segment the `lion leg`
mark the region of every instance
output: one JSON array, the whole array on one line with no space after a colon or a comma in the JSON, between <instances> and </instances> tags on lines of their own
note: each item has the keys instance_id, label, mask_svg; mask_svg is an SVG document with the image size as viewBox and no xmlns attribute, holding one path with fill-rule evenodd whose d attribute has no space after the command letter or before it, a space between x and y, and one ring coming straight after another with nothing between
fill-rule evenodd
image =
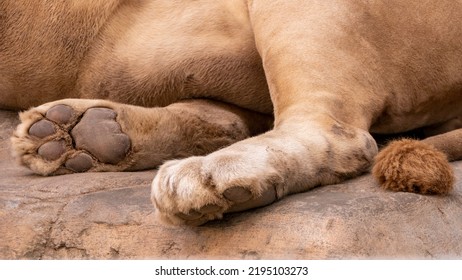
<instances>
[{"instance_id":1,"label":"lion leg","mask_svg":"<svg viewBox=\"0 0 462 280\"><path fill-rule=\"evenodd\" d=\"M447 194L453 189L454 183L454 176L453 171L448 161L452 161L462 159L462 129L458 129L446 133L430 137L421 141L406 139L394 141L388 145L377 155L373 169L373 173L383 188L395 191L402 191L426 194Z\"/></svg>"},{"instance_id":2,"label":"lion leg","mask_svg":"<svg viewBox=\"0 0 462 280\"><path fill-rule=\"evenodd\" d=\"M316 186L337 183L361 174L369 169L377 150L374 140L367 132L333 119L311 119L307 117L285 118L286 123L277 125L273 130L261 135L244 140L205 156L198 156L180 160L168 161L160 168L152 184L152 200L157 209L156 213L160 219L168 223L194 225L199 225L211 220L221 218L225 213L245 210L267 205L290 194L308 190Z\"/></svg>"},{"instance_id":3,"label":"lion leg","mask_svg":"<svg viewBox=\"0 0 462 280\"><path fill-rule=\"evenodd\" d=\"M151 198L157 210L156 214L165 222L183 225L199 225L211 220L221 218L225 213L244 210L267 205L289 194L305 191L316 186L337 183L360 174L368 170L377 152L377 145L367 130L368 116L364 114L364 109L372 98L367 94L358 94L359 86L355 84L352 92L342 91L349 86L342 83L343 75L363 75L365 67L356 67L357 72L353 73L349 70L336 73L339 58L332 56L329 42L310 52L317 39L310 37L310 30L317 30L317 25L304 22L304 18L311 18L307 13L317 13L318 9L286 1L252 1L250 11L257 44L262 57L275 111L275 129L261 135L244 140L205 156L166 162L159 170L153 182ZM292 7L294 11L284 10L292 15L299 15L301 19L291 16L290 20L280 13L282 4L285 9ZM322 79L322 75L314 75L313 71L328 73L327 78L336 77L335 83ZM323 63L313 60L319 54ZM363 107L358 110L358 103ZM339 84L339 88L331 87ZM329 52L324 57L323 52Z\"/></svg>"},{"instance_id":4,"label":"lion leg","mask_svg":"<svg viewBox=\"0 0 462 280\"><path fill-rule=\"evenodd\" d=\"M269 129L273 121L271 117L248 111L230 105L204 100L184 101L161 108L145 108L102 100L64 99L34 108L20 114L21 123L16 129L12 138L13 148L19 163L42 175L52 175L81 172L139 170L157 167L166 160L196 155L203 155Z\"/></svg>"},{"instance_id":5,"label":"lion leg","mask_svg":"<svg viewBox=\"0 0 462 280\"><path fill-rule=\"evenodd\" d=\"M458 129L452 131L430 137L423 140L423 142L433 146L438 150L444 153L449 161L454 161L462 159L462 129Z\"/></svg>"}]
</instances>

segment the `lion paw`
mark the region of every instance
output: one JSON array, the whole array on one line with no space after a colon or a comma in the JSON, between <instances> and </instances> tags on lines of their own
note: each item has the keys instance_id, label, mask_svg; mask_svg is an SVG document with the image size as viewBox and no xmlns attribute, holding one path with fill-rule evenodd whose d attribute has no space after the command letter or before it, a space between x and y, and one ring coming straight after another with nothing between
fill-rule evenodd
<instances>
[{"instance_id":1,"label":"lion paw","mask_svg":"<svg viewBox=\"0 0 462 280\"><path fill-rule=\"evenodd\" d=\"M381 151L376 157L373 169L373 174L385 189L426 194L447 194L453 189L454 179L454 175L452 169L447 160L445 155L437 150L432 146L417 140L403 139L391 143Z\"/></svg>"},{"instance_id":2,"label":"lion paw","mask_svg":"<svg viewBox=\"0 0 462 280\"><path fill-rule=\"evenodd\" d=\"M12 141L16 156L22 164L39 174L46 175L51 175L91 171L115 171L119 169L128 155L131 145L130 137L122 131L117 119L117 113L111 108L78 106L74 107L70 104L47 104L30 110L21 114L21 123L15 131Z\"/></svg>"},{"instance_id":3,"label":"lion paw","mask_svg":"<svg viewBox=\"0 0 462 280\"><path fill-rule=\"evenodd\" d=\"M205 157L192 157L187 159L170 161L161 167L153 182L151 199L157 209L156 213L162 221L178 225L182 224L195 226L203 224L208 221L222 218L224 213L241 211L270 204L277 199L276 187L279 177L271 174L268 170L260 169L236 156L230 156L219 152Z\"/></svg>"}]
</instances>

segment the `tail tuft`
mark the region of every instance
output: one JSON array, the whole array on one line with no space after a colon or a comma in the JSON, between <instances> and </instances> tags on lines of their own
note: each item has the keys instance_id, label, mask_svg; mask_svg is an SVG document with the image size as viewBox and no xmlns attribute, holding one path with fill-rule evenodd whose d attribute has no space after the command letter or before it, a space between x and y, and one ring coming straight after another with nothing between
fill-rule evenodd
<instances>
[{"instance_id":1,"label":"tail tuft","mask_svg":"<svg viewBox=\"0 0 462 280\"><path fill-rule=\"evenodd\" d=\"M374 166L372 172L375 177L380 183L384 189L395 191L411 192L425 194L447 194L454 188L454 173L445 155L432 146L417 140L404 139L393 141L389 144L376 156Z\"/></svg>"}]
</instances>

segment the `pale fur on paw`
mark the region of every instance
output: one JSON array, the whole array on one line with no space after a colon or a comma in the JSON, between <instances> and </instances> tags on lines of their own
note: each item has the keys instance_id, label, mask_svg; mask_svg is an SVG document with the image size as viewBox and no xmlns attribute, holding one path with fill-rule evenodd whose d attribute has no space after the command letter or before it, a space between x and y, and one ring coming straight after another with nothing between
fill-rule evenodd
<instances>
[{"instance_id":1,"label":"pale fur on paw","mask_svg":"<svg viewBox=\"0 0 462 280\"><path fill-rule=\"evenodd\" d=\"M245 210L269 204L280 198L278 187L282 184L283 178L263 160L256 155L254 159L244 158L244 154L234 153L225 149L205 157L193 157L186 159L169 161L161 167L152 184L152 192L151 199L156 208L156 213L162 222L180 225L191 225L195 226L203 224L208 221L222 218L224 213Z\"/></svg>"}]
</instances>

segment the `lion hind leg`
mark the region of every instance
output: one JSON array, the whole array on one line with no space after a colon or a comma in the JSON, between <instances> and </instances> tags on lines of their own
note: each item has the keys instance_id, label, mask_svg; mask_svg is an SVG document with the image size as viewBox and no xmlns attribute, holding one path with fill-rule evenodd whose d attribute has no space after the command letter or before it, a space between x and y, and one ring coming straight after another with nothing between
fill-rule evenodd
<instances>
[{"instance_id":1,"label":"lion hind leg","mask_svg":"<svg viewBox=\"0 0 462 280\"><path fill-rule=\"evenodd\" d=\"M194 100L178 102L162 108L145 108L101 100L73 99L65 99L43 105L29 110L20 114L22 123L18 126L11 140L15 156L20 164L41 175L55 175L79 172L114 171L125 171L140 170L158 167L166 160L206 154L246 138L264 132L272 125L272 116L268 116L223 103L206 100Z\"/></svg>"},{"instance_id":2,"label":"lion hind leg","mask_svg":"<svg viewBox=\"0 0 462 280\"><path fill-rule=\"evenodd\" d=\"M462 159L462 128L455 130L442 134L441 134L424 139L423 142L433 146L438 150L444 153L447 157L448 161L454 161Z\"/></svg>"},{"instance_id":3,"label":"lion hind leg","mask_svg":"<svg viewBox=\"0 0 462 280\"><path fill-rule=\"evenodd\" d=\"M392 142L379 152L375 159L375 163L372 172L383 188L395 191L402 191L426 194L446 194L452 191L454 184L454 173L448 161L452 161L462 159L462 129L457 129L446 133L427 138L421 141L408 139L397 140Z\"/></svg>"}]
</instances>

